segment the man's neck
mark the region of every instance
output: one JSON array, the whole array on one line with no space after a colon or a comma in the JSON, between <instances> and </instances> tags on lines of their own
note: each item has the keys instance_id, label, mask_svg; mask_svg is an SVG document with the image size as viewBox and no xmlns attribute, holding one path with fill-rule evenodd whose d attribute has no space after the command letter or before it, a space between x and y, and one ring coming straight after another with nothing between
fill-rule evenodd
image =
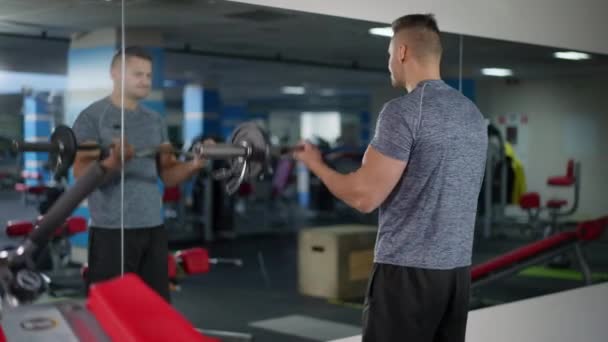
<instances>
[{"instance_id":1,"label":"man's neck","mask_svg":"<svg viewBox=\"0 0 608 342\"><path fill-rule=\"evenodd\" d=\"M405 87L409 93L410 92L413 91L418 85L421 82L429 80L441 80L441 76L439 71L437 70L432 70L434 71L429 71L421 72L417 74L413 75L413 77L407 80L406 81Z\"/></svg>"},{"instance_id":2,"label":"man's neck","mask_svg":"<svg viewBox=\"0 0 608 342\"><path fill-rule=\"evenodd\" d=\"M124 108L128 110L134 110L136 109L138 105L138 101L129 97L125 96L124 99ZM120 92L114 91L112 93L110 97L111 101L116 107L121 108L121 96Z\"/></svg>"}]
</instances>

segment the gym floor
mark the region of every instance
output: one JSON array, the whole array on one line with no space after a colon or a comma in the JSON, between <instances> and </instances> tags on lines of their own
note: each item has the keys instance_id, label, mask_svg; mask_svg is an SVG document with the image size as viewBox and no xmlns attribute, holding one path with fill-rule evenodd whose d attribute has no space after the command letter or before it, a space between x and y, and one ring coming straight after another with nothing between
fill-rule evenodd
<instances>
[{"instance_id":1,"label":"gym floor","mask_svg":"<svg viewBox=\"0 0 608 342\"><path fill-rule=\"evenodd\" d=\"M361 220L358 215L347 215L348 218L324 217L320 220L296 218L295 228L272 234L254 234L233 240L220 241L207 246L212 257L241 258L244 262L243 267L224 265L214 265L208 274L182 278L179 290L172 293L172 302L194 325L204 330L221 330L254 334L255 341L319 341L353 335L359 332L361 315L361 301L343 303L299 295L297 287L297 244L295 231L297 227L336 223L348 223L344 220ZM578 287L583 285L577 272L537 267L513 277L485 286L474 293L472 308L514 301ZM478 263L527 243L523 238L506 237L475 241L473 264ZM34 206L25 206L14 192L0 192L0 223L12 219L36 218L37 212ZM603 240L587 246L585 250L596 281L608 281L608 255L604 252L608 246L608 241ZM2 235L0 245L15 243ZM364 217L365 223L374 223L374 217Z\"/></svg>"}]
</instances>

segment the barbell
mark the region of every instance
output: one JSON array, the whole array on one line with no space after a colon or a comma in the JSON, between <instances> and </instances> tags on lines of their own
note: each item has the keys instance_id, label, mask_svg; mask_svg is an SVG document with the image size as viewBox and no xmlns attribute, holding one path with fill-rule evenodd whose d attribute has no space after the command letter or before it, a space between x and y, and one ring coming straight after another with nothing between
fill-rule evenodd
<instances>
[{"instance_id":1,"label":"barbell","mask_svg":"<svg viewBox=\"0 0 608 342\"><path fill-rule=\"evenodd\" d=\"M253 180L271 171L271 147L267 134L256 124L252 122L246 122L236 127L229 139L229 143L209 144L198 142L193 145L191 152L180 151L173 149L168 149L165 145L139 149L134 152L134 158L155 158L158 153L172 153L189 158L197 157L202 159L223 160L227 161L228 167L218 170L212 174L213 179L226 181L226 191L230 194L234 193L244 180ZM68 126L60 125L52 132L49 142L25 142L13 141L13 149L22 152L49 152L48 167L58 178L65 176L75 159L77 151L92 150L99 150L102 156L107 154L111 146L103 146L94 144L78 145L73 131ZM284 147L279 149L279 154L286 154L296 150L300 147Z\"/></svg>"},{"instance_id":2,"label":"barbell","mask_svg":"<svg viewBox=\"0 0 608 342\"><path fill-rule=\"evenodd\" d=\"M66 176L69 169L75 160L76 152L78 148L77 142L73 131L68 127L63 125L59 125L54 130L48 142L42 142L12 141L13 149L19 152L47 152L49 153L47 166L56 177L59 178Z\"/></svg>"}]
</instances>

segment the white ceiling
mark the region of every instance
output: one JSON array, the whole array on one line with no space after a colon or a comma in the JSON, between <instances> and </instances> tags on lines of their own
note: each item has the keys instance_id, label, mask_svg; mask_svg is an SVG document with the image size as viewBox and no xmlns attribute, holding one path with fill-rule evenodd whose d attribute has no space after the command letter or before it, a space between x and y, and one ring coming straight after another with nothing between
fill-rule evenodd
<instances>
[{"instance_id":1,"label":"white ceiling","mask_svg":"<svg viewBox=\"0 0 608 342\"><path fill-rule=\"evenodd\" d=\"M494 0L440 0L418 1L390 0L361 1L343 0L238 0L246 3L343 17L355 19L390 23L398 16L408 13L434 13L445 32L549 46L599 53L608 54L608 46L605 35L608 30L608 22L605 17L608 12L608 2L604 0L510 0L506 1Z\"/></svg>"}]
</instances>

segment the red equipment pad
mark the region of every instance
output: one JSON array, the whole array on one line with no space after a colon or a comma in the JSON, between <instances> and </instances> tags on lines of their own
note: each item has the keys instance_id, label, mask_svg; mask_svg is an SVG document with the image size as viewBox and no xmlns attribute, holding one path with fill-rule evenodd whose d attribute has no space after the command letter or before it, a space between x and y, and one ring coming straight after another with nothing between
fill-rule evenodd
<instances>
[{"instance_id":1,"label":"red equipment pad","mask_svg":"<svg viewBox=\"0 0 608 342\"><path fill-rule=\"evenodd\" d=\"M29 235L34 228L33 222L28 221L8 221L6 229L6 235L10 237L20 237Z\"/></svg>"},{"instance_id":2,"label":"red equipment pad","mask_svg":"<svg viewBox=\"0 0 608 342\"><path fill-rule=\"evenodd\" d=\"M540 197L539 193L535 192L531 192L533 193L527 193L523 194L520 198L520 206L522 209L526 209L539 208L540 206Z\"/></svg>"},{"instance_id":3,"label":"red equipment pad","mask_svg":"<svg viewBox=\"0 0 608 342\"><path fill-rule=\"evenodd\" d=\"M582 223L578 225L576 232L580 240L589 241L599 239L602 235L608 226L608 216L607 216L591 221L587 221Z\"/></svg>"},{"instance_id":4,"label":"red equipment pad","mask_svg":"<svg viewBox=\"0 0 608 342\"><path fill-rule=\"evenodd\" d=\"M500 256L478 265L473 268L471 274L471 280L476 280L494 271L502 269L531 257L539 255L544 252L559 246L567 242L573 241L577 239L577 233L573 232L564 232L539 241L522 247L508 253Z\"/></svg>"},{"instance_id":5,"label":"red equipment pad","mask_svg":"<svg viewBox=\"0 0 608 342\"><path fill-rule=\"evenodd\" d=\"M126 274L125 276L96 284L91 287L87 305L88 309L93 313L100 324L113 341L136 342L196 341L203 342L221 342L216 339L207 337L198 332L181 314L172 307L161 297L148 287L135 274Z\"/></svg>"},{"instance_id":6,"label":"red equipment pad","mask_svg":"<svg viewBox=\"0 0 608 342\"><path fill-rule=\"evenodd\" d=\"M75 216L67 219L66 223L67 227L67 234L70 236L87 231L87 221L84 217Z\"/></svg>"},{"instance_id":7,"label":"red equipment pad","mask_svg":"<svg viewBox=\"0 0 608 342\"><path fill-rule=\"evenodd\" d=\"M551 199L547 201L547 207L551 208L558 209L568 204L568 202L567 200L559 199Z\"/></svg>"},{"instance_id":8,"label":"red equipment pad","mask_svg":"<svg viewBox=\"0 0 608 342\"><path fill-rule=\"evenodd\" d=\"M192 248L179 252L179 257L181 257L182 261L183 268L186 274L192 275L193 274L200 274L209 272L210 267L209 264L209 260L208 251L203 248Z\"/></svg>"},{"instance_id":9,"label":"red equipment pad","mask_svg":"<svg viewBox=\"0 0 608 342\"><path fill-rule=\"evenodd\" d=\"M180 201L181 197L181 192L179 186L175 186L177 187L164 188L163 199L163 203L176 203Z\"/></svg>"},{"instance_id":10,"label":"red equipment pad","mask_svg":"<svg viewBox=\"0 0 608 342\"><path fill-rule=\"evenodd\" d=\"M557 186L572 186L575 182L575 178L571 177L563 176L559 176L555 177L551 177L547 180L548 185Z\"/></svg>"}]
</instances>

